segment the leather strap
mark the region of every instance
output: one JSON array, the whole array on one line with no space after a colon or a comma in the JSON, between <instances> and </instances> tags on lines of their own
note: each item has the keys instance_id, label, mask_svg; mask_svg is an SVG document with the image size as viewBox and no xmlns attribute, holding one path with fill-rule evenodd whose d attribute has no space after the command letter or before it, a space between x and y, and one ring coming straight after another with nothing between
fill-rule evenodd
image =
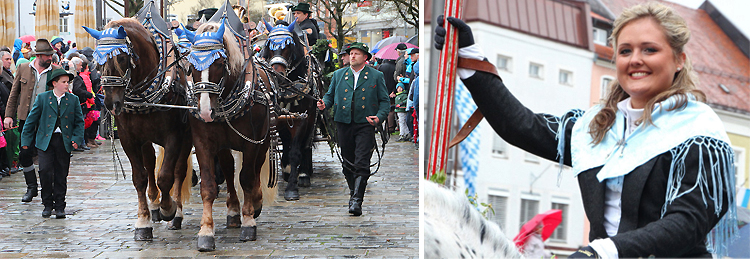
<instances>
[{"instance_id":1,"label":"leather strap","mask_svg":"<svg viewBox=\"0 0 750 259\"><path fill-rule=\"evenodd\" d=\"M500 78L494 65L487 61L483 60L471 59L459 57L458 60L458 65L457 63L458 68L463 68L490 73Z\"/></svg>"},{"instance_id":2,"label":"leather strap","mask_svg":"<svg viewBox=\"0 0 750 259\"><path fill-rule=\"evenodd\" d=\"M484 117L480 110L478 108L471 116L454 137L449 144L449 148L451 148L458 144L466 138L476 127L480 123Z\"/></svg>"},{"instance_id":3,"label":"leather strap","mask_svg":"<svg viewBox=\"0 0 750 259\"><path fill-rule=\"evenodd\" d=\"M459 131L449 143L449 148L453 147L465 139L476 127L480 123L484 117L480 110L477 109L462 127ZM496 69L494 65L487 61L483 60L471 59L459 57L458 60L458 68L463 68L490 73L496 76L502 80L498 74Z\"/></svg>"}]
</instances>

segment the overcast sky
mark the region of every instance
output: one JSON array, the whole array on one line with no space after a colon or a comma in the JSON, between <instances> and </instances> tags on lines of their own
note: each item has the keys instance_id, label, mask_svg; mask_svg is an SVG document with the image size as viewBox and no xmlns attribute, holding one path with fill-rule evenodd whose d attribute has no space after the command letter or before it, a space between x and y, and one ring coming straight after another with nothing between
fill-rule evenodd
<instances>
[{"instance_id":1,"label":"overcast sky","mask_svg":"<svg viewBox=\"0 0 750 259\"><path fill-rule=\"evenodd\" d=\"M709 1L742 32L746 37L750 38L750 1L746 0L711 0ZM673 2L695 9L696 9L706 0L666 0L672 2Z\"/></svg>"}]
</instances>

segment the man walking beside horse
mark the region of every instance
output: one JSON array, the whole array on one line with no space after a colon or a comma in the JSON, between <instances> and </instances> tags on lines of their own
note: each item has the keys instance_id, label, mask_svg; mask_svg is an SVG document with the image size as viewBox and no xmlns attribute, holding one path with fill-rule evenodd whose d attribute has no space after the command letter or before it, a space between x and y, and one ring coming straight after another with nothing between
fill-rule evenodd
<instances>
[{"instance_id":1,"label":"man walking beside horse","mask_svg":"<svg viewBox=\"0 0 750 259\"><path fill-rule=\"evenodd\" d=\"M365 65L367 60L371 58L368 47L362 43L354 42L346 50L350 58L350 66L342 68L334 72L329 88L323 99L318 101L317 106L321 110L331 106L334 111L334 120L337 126L338 145L340 146L343 159L343 172L350 190L349 213L355 216L361 216L363 199L368 180L370 176L370 160L376 143L375 138L375 128L381 122L386 119L390 106L383 73L371 67Z\"/></svg>"}]
</instances>

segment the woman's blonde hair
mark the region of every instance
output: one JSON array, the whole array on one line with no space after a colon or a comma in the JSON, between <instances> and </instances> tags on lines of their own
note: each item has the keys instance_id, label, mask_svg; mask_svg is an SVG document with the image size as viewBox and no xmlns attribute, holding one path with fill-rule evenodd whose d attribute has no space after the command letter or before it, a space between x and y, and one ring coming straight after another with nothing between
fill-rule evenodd
<instances>
[{"instance_id":1,"label":"woman's blonde hair","mask_svg":"<svg viewBox=\"0 0 750 259\"><path fill-rule=\"evenodd\" d=\"M616 59L618 51L617 39L623 28L631 22L640 19L651 19L660 25L673 52L676 61L684 51L684 47L690 38L690 32L684 19L671 8L659 3L651 2L634 6L624 10L620 16L614 21L614 29L609 39L614 49L614 59ZM705 101L705 95L697 88L698 80L687 54L682 69L676 72L673 83L669 88L653 97L645 104L643 116L637 121L652 124L651 112L656 104L663 101L672 96L679 96L676 105L668 109L673 110L684 106L688 100L688 94L692 94L700 101ZM629 97L616 79L608 86L609 90L602 109L596 115L589 125L589 132L593 139L593 145L601 142L608 131L614 123L617 109L617 103Z\"/></svg>"}]
</instances>

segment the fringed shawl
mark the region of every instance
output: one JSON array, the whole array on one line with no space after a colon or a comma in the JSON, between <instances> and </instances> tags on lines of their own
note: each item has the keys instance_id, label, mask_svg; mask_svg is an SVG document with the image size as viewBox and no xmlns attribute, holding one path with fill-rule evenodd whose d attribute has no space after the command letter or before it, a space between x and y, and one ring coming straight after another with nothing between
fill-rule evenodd
<instances>
[{"instance_id":1,"label":"fringed shawl","mask_svg":"<svg viewBox=\"0 0 750 259\"><path fill-rule=\"evenodd\" d=\"M714 202L713 212L718 216L722 210L722 205L725 199L729 207L726 214L710 232L706 240L707 249L721 257L726 256L729 242L737 237L738 230L735 197L735 182L734 153L720 119L709 107L691 96L685 106L669 111L675 105L678 97L674 96L656 105L652 113L653 125L640 124L627 138L623 139L626 121L622 112L617 112L615 122L600 144L594 145L589 130L589 125L602 106L594 106L583 114L578 111L569 116L561 123L556 131L558 142L558 156L561 164L564 157L566 123L577 121L572 130L570 147L573 170L575 175L590 169L602 166L596 177L600 181L621 178L631 172L637 167L662 154L668 152L673 156L669 172L666 200L661 213L663 217L671 203L683 195L696 191L700 191L706 207L708 198ZM699 168L686 168L686 157L690 148L700 148ZM698 170L696 184L684 192L680 192L682 181L688 170ZM705 149L710 154L703 154Z\"/></svg>"},{"instance_id":2,"label":"fringed shawl","mask_svg":"<svg viewBox=\"0 0 750 259\"><path fill-rule=\"evenodd\" d=\"M107 45L97 45L95 50L93 53L93 57L96 62L100 65L102 65L106 62L108 58L114 57L122 53L128 54L129 56L130 52L126 44L109 44Z\"/></svg>"}]
</instances>

